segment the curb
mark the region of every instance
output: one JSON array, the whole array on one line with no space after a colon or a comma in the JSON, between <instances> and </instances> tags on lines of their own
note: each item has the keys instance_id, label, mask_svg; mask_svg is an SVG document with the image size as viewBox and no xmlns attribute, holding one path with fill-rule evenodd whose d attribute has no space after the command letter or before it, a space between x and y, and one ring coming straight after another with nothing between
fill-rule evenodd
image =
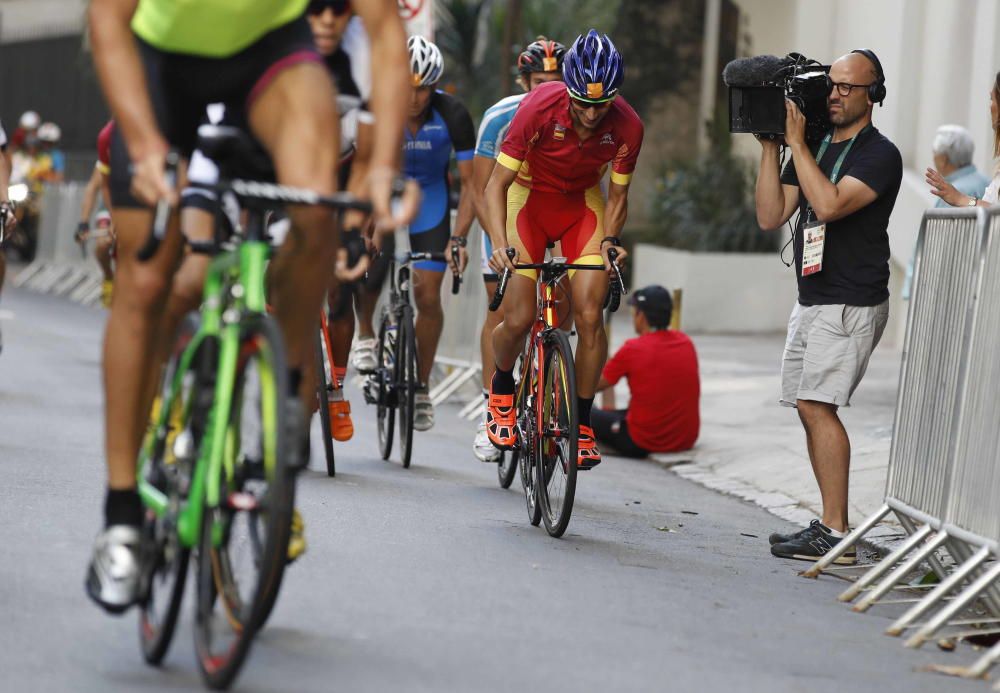
<instances>
[{"instance_id":1,"label":"curb","mask_svg":"<svg viewBox=\"0 0 1000 693\"><path fill-rule=\"evenodd\" d=\"M720 475L711 470L699 466L690 452L684 453L658 454L650 455L647 459L682 478L714 491L749 502L786 521L805 527L816 517L815 513L793 498L779 492L762 490L740 480ZM905 530L896 525L880 523L859 540L858 545L863 552L878 559L885 558L906 536Z\"/></svg>"}]
</instances>

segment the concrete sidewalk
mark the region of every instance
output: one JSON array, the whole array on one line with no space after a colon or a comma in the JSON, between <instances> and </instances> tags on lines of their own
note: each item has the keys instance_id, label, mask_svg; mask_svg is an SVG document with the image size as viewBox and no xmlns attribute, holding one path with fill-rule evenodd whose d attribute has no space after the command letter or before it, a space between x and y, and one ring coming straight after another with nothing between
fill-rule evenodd
<instances>
[{"instance_id":1,"label":"concrete sidewalk","mask_svg":"<svg viewBox=\"0 0 1000 693\"><path fill-rule=\"evenodd\" d=\"M701 410L702 427L698 443L692 451L653 457L679 475L713 489L748 500L783 518L804 525L819 515L822 504L806 451L804 432L794 409L778 405L780 362L784 341L784 334L766 335L692 335L700 361L702 389ZM841 409L841 416L851 440L850 519L852 527L879 508L883 501L900 364L902 351L881 345L874 353L867 372L849 407ZM903 531L891 524L880 526L868 538L873 546L880 548ZM615 350L632 334L630 321L624 315L616 317L612 340ZM629 396L623 380L615 390L619 408L624 406Z\"/></svg>"}]
</instances>

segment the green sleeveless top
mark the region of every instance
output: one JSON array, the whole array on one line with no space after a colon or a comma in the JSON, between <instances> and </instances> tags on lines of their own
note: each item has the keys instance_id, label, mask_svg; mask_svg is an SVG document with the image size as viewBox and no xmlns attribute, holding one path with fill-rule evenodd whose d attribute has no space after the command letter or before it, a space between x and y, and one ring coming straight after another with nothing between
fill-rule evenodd
<instances>
[{"instance_id":1,"label":"green sleeveless top","mask_svg":"<svg viewBox=\"0 0 1000 693\"><path fill-rule=\"evenodd\" d=\"M246 48L267 33L295 19L304 13L309 0L140 0L131 23L132 29L142 40L156 48L168 52L215 58L229 57Z\"/></svg>"}]
</instances>

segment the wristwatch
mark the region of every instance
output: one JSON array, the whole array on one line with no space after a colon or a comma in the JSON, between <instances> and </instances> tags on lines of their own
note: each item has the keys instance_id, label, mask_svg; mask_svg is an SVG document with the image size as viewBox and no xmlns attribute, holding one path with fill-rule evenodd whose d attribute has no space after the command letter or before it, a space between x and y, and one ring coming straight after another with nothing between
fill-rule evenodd
<instances>
[{"instance_id":1,"label":"wristwatch","mask_svg":"<svg viewBox=\"0 0 1000 693\"><path fill-rule=\"evenodd\" d=\"M969 197L969 201L967 204L968 207L974 207L978 205L978 199L975 195L970 195Z\"/></svg>"},{"instance_id":2,"label":"wristwatch","mask_svg":"<svg viewBox=\"0 0 1000 693\"><path fill-rule=\"evenodd\" d=\"M450 239L451 242L463 248L467 246L467 237L461 236L452 236Z\"/></svg>"}]
</instances>

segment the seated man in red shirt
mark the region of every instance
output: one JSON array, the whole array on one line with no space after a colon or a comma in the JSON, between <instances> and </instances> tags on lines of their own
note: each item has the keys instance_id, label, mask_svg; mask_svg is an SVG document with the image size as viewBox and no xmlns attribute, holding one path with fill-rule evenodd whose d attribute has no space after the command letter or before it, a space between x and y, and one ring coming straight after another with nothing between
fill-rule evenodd
<instances>
[{"instance_id":1,"label":"seated man in red shirt","mask_svg":"<svg viewBox=\"0 0 1000 693\"><path fill-rule=\"evenodd\" d=\"M644 457L650 452L672 452L690 449L696 442L700 428L699 408L700 382L696 350L690 338L679 331L668 329L674 305L669 292L663 286L652 285L634 292L627 301L633 308L633 324L638 337L628 340L605 366L597 390L613 387L623 376L627 378L632 396L628 410L592 410L591 420L597 441L609 445L627 457Z\"/></svg>"}]
</instances>

